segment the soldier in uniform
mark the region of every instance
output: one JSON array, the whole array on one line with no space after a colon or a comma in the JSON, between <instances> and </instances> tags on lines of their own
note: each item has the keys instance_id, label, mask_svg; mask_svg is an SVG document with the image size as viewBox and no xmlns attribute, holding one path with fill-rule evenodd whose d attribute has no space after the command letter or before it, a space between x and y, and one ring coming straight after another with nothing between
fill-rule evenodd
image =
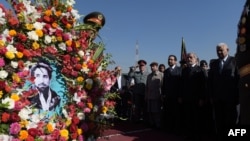
<instances>
[{"instance_id":1,"label":"soldier in uniform","mask_svg":"<svg viewBox=\"0 0 250 141\"><path fill-rule=\"evenodd\" d=\"M240 124L243 125L250 125L250 76L250 14L249 12L250 0L247 0L244 7L241 17L238 24L238 32L237 45L236 62L239 69L240 78L239 83L239 92L240 112Z\"/></svg>"}]
</instances>

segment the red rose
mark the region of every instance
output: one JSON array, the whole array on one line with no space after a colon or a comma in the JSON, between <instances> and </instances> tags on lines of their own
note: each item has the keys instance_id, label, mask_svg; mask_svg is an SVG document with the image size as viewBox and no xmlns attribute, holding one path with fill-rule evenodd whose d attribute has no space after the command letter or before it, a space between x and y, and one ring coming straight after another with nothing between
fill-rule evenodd
<instances>
[{"instance_id":1,"label":"red rose","mask_svg":"<svg viewBox=\"0 0 250 141\"><path fill-rule=\"evenodd\" d=\"M5 112L3 113L2 114L2 119L1 117L2 122L6 122L5 123L9 121L10 115L9 113Z\"/></svg>"},{"instance_id":2,"label":"red rose","mask_svg":"<svg viewBox=\"0 0 250 141\"><path fill-rule=\"evenodd\" d=\"M71 123L69 130L71 133L76 133L77 131L77 126L72 124Z\"/></svg>"},{"instance_id":3,"label":"red rose","mask_svg":"<svg viewBox=\"0 0 250 141\"><path fill-rule=\"evenodd\" d=\"M74 66L76 71L80 71L82 69L82 65L81 64L77 64Z\"/></svg>"},{"instance_id":4,"label":"red rose","mask_svg":"<svg viewBox=\"0 0 250 141\"><path fill-rule=\"evenodd\" d=\"M33 137L29 135L26 140L27 141L35 141L34 137Z\"/></svg>"},{"instance_id":5,"label":"red rose","mask_svg":"<svg viewBox=\"0 0 250 141\"><path fill-rule=\"evenodd\" d=\"M12 122L19 122L20 120L20 118L16 112L13 112L12 114L11 112L10 119Z\"/></svg>"},{"instance_id":6,"label":"red rose","mask_svg":"<svg viewBox=\"0 0 250 141\"><path fill-rule=\"evenodd\" d=\"M4 90L4 89L6 85L5 81L0 81L0 90Z\"/></svg>"},{"instance_id":7,"label":"red rose","mask_svg":"<svg viewBox=\"0 0 250 141\"><path fill-rule=\"evenodd\" d=\"M36 137L38 135L39 131L39 130L35 128L32 128L28 129L29 136L30 134L31 136Z\"/></svg>"},{"instance_id":8,"label":"red rose","mask_svg":"<svg viewBox=\"0 0 250 141\"><path fill-rule=\"evenodd\" d=\"M80 121L78 117L76 116L74 116L72 120L72 122L74 125L79 124Z\"/></svg>"},{"instance_id":9,"label":"red rose","mask_svg":"<svg viewBox=\"0 0 250 141\"><path fill-rule=\"evenodd\" d=\"M19 33L18 34L18 39L22 42L26 42L27 40L27 38L25 34Z\"/></svg>"},{"instance_id":10,"label":"red rose","mask_svg":"<svg viewBox=\"0 0 250 141\"><path fill-rule=\"evenodd\" d=\"M78 135L77 133L73 133L70 135L71 139L77 139Z\"/></svg>"}]
</instances>

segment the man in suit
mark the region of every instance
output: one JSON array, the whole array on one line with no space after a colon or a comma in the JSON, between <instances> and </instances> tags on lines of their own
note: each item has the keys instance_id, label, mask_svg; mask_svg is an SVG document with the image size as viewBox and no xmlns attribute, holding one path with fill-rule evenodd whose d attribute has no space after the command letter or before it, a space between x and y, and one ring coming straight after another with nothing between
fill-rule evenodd
<instances>
[{"instance_id":1,"label":"man in suit","mask_svg":"<svg viewBox=\"0 0 250 141\"><path fill-rule=\"evenodd\" d=\"M117 99L116 111L118 116L122 118L127 118L128 114L127 116L128 108L127 110L128 104L127 102L128 98L127 94L129 79L128 81L128 77L122 74L122 70L120 66L116 66L114 70L114 74L116 78L116 82L114 84L111 88L111 92L115 92L119 93L120 99Z\"/></svg>"},{"instance_id":2,"label":"man in suit","mask_svg":"<svg viewBox=\"0 0 250 141\"><path fill-rule=\"evenodd\" d=\"M250 0L246 0L239 22L238 27L237 49L236 56L236 62L239 69L240 78L239 81L239 93L240 113L240 124L243 125L250 125L250 95L249 97L250 91L250 42L250 13L249 15Z\"/></svg>"},{"instance_id":3,"label":"man in suit","mask_svg":"<svg viewBox=\"0 0 250 141\"><path fill-rule=\"evenodd\" d=\"M31 87L32 89L36 89L38 92L37 94L30 98L31 103L34 104L35 107L39 109L41 109L45 111L52 111L56 109L60 102L60 98L58 94L53 90L50 87L50 83L52 75L52 69L49 64L49 63L44 61L40 61L30 69L31 75L34 79L34 83Z\"/></svg>"},{"instance_id":4,"label":"man in suit","mask_svg":"<svg viewBox=\"0 0 250 141\"><path fill-rule=\"evenodd\" d=\"M137 71L134 69L130 69L130 72L128 74L129 77L134 79L135 83L135 85L133 87L133 92L135 107L135 113L134 118L135 122L139 122L141 120L145 120L145 117L146 119L144 112L145 114L145 89L147 77L149 73L146 70L146 66L147 62L144 60L140 60L138 61L139 71Z\"/></svg>"},{"instance_id":5,"label":"man in suit","mask_svg":"<svg viewBox=\"0 0 250 141\"><path fill-rule=\"evenodd\" d=\"M211 62L208 77L209 82L208 82L210 93L211 98L214 109L216 126L217 133L219 138L221 138L226 135L227 135L228 130L226 130L236 124L237 115L236 106L238 103L238 83L239 77L237 69L236 64L235 58L229 55L229 49L226 43L220 43L216 46L216 50L218 58Z\"/></svg>"},{"instance_id":6,"label":"man in suit","mask_svg":"<svg viewBox=\"0 0 250 141\"><path fill-rule=\"evenodd\" d=\"M201 133L204 133L205 128L204 126L205 120L203 115L205 94L206 94L206 75L204 69L201 68L198 64L198 58L195 53L189 53L188 52L186 62L187 60L187 67L186 67L182 70L181 79L181 89L179 101L182 104L183 108L183 114L182 118L184 123L183 125L184 133L187 137L190 137L190 139L195 140L195 139L199 140L201 136Z\"/></svg>"},{"instance_id":7,"label":"man in suit","mask_svg":"<svg viewBox=\"0 0 250 141\"><path fill-rule=\"evenodd\" d=\"M166 129L170 132L177 130L176 124L178 124L178 118L179 118L178 114L180 111L178 104L178 100L177 99L179 95L180 85L181 71L181 67L177 66L177 57L174 55L169 55L168 59L168 63L169 67L164 71L163 86L162 85L163 104L163 116L164 128L168 128Z\"/></svg>"}]
</instances>

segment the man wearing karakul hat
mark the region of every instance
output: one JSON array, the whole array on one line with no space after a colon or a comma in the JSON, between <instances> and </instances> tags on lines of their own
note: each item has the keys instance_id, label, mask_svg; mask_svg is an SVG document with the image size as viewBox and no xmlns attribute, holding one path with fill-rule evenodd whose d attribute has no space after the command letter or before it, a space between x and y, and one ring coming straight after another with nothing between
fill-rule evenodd
<instances>
[{"instance_id":1,"label":"man wearing karakul hat","mask_svg":"<svg viewBox=\"0 0 250 141\"><path fill-rule=\"evenodd\" d=\"M143 120L145 117L145 88L148 74L149 74L146 70L146 66L147 62L144 60L139 60L138 63L139 71L135 71L135 69L130 69L130 72L128 74L129 77L134 79L135 83L133 90L134 99L135 109L135 115L134 119L137 123L139 120Z\"/></svg>"}]
</instances>

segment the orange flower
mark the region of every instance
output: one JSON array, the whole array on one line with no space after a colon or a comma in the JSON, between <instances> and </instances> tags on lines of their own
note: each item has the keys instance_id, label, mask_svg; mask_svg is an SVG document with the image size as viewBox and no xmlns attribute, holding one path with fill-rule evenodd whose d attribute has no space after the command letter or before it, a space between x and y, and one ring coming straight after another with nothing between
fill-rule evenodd
<instances>
[{"instance_id":1,"label":"orange flower","mask_svg":"<svg viewBox=\"0 0 250 141\"><path fill-rule=\"evenodd\" d=\"M19 134L19 139L22 140L26 140L27 139L29 134L28 133L26 130L21 130Z\"/></svg>"},{"instance_id":2,"label":"orange flower","mask_svg":"<svg viewBox=\"0 0 250 141\"><path fill-rule=\"evenodd\" d=\"M72 25L68 23L66 25L67 30L68 29L72 28Z\"/></svg>"},{"instance_id":3,"label":"orange flower","mask_svg":"<svg viewBox=\"0 0 250 141\"><path fill-rule=\"evenodd\" d=\"M38 37L42 37L43 35L43 31L39 29L35 31L38 36Z\"/></svg>"},{"instance_id":4,"label":"orange flower","mask_svg":"<svg viewBox=\"0 0 250 141\"><path fill-rule=\"evenodd\" d=\"M55 22L53 22L52 25L53 28L57 28L58 26L59 25Z\"/></svg>"},{"instance_id":5,"label":"orange flower","mask_svg":"<svg viewBox=\"0 0 250 141\"><path fill-rule=\"evenodd\" d=\"M72 45L72 41L71 40L67 40L69 41L66 41L66 44L68 47Z\"/></svg>"},{"instance_id":6,"label":"orange flower","mask_svg":"<svg viewBox=\"0 0 250 141\"><path fill-rule=\"evenodd\" d=\"M78 76L80 77L77 77L77 81L78 83L82 83L84 79L82 76Z\"/></svg>"},{"instance_id":7,"label":"orange flower","mask_svg":"<svg viewBox=\"0 0 250 141\"><path fill-rule=\"evenodd\" d=\"M59 41L62 41L62 36L58 36L55 38Z\"/></svg>"},{"instance_id":8,"label":"orange flower","mask_svg":"<svg viewBox=\"0 0 250 141\"><path fill-rule=\"evenodd\" d=\"M43 13L47 16L51 16L52 15L52 11L51 10L47 10Z\"/></svg>"},{"instance_id":9,"label":"orange flower","mask_svg":"<svg viewBox=\"0 0 250 141\"><path fill-rule=\"evenodd\" d=\"M62 12L60 11L56 11L55 14L58 18L59 17L62 15Z\"/></svg>"},{"instance_id":10,"label":"orange flower","mask_svg":"<svg viewBox=\"0 0 250 141\"><path fill-rule=\"evenodd\" d=\"M75 47L78 48L80 47L80 42L79 41L75 41Z\"/></svg>"},{"instance_id":11,"label":"orange flower","mask_svg":"<svg viewBox=\"0 0 250 141\"><path fill-rule=\"evenodd\" d=\"M23 53L21 52L17 52L16 54L17 58L22 58L23 57Z\"/></svg>"},{"instance_id":12,"label":"orange flower","mask_svg":"<svg viewBox=\"0 0 250 141\"><path fill-rule=\"evenodd\" d=\"M87 104L87 108L88 106L91 110L93 108L93 104L89 102Z\"/></svg>"},{"instance_id":13,"label":"orange flower","mask_svg":"<svg viewBox=\"0 0 250 141\"><path fill-rule=\"evenodd\" d=\"M9 35L13 37L17 35L17 32L14 30L10 30L9 33Z\"/></svg>"},{"instance_id":14,"label":"orange flower","mask_svg":"<svg viewBox=\"0 0 250 141\"><path fill-rule=\"evenodd\" d=\"M54 129L51 123L48 123L47 126L48 133L49 131L50 133L53 132Z\"/></svg>"}]
</instances>

